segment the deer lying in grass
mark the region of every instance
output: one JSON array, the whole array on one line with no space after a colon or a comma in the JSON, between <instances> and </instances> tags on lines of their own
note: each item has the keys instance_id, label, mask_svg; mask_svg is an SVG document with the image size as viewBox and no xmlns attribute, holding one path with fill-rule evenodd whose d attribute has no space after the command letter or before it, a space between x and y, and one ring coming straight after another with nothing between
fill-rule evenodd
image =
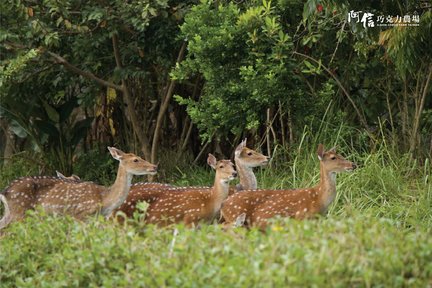
<instances>
[{"instance_id":1,"label":"deer lying in grass","mask_svg":"<svg viewBox=\"0 0 432 288\"><path fill-rule=\"evenodd\" d=\"M42 206L44 210L50 213L68 214L80 219L92 214L100 213L105 216L109 216L125 199L129 191L133 175L138 175L155 174L158 167L131 153L125 153L118 149L112 147L108 147L112 157L120 162L115 183L110 187L106 187L98 185L92 182L85 182L73 180L42 176L20 178L12 182L0 195L0 200L5 204L5 215L0 221L0 230L12 222L19 220L24 217L27 210L33 209L37 206Z\"/></svg>"},{"instance_id":2,"label":"deer lying in grass","mask_svg":"<svg viewBox=\"0 0 432 288\"><path fill-rule=\"evenodd\" d=\"M209 154L207 161L210 166L217 171L216 173L213 187L188 187L172 188L172 187L153 189L148 189L145 194L141 194L140 201L144 201L149 204L145 220L148 223L152 223L164 226L169 224L183 222L190 227L196 225L201 221L211 221L219 211L222 203L228 195L229 181L233 180L238 174L234 169L232 162L228 160L221 160L217 161L213 155ZM128 217L132 216L133 211L129 209L123 211ZM136 203L135 199L130 200Z\"/></svg>"},{"instance_id":3,"label":"deer lying in grass","mask_svg":"<svg viewBox=\"0 0 432 288\"><path fill-rule=\"evenodd\" d=\"M255 167L263 166L268 163L269 157L263 155L253 150L246 147L246 139L244 139L237 147L235 151L235 163L240 182L236 187L229 187L229 195L231 195L238 191L245 189L257 189L257 181L252 169ZM197 190L210 187L175 187L167 184L155 183L137 183L132 186L129 194L125 202L114 212L123 212L127 217L132 217L138 202L147 202L160 196L157 196L161 193L150 188L161 188L165 189L170 188L169 191L176 192L182 192L189 191L196 188Z\"/></svg>"},{"instance_id":4,"label":"deer lying in grass","mask_svg":"<svg viewBox=\"0 0 432 288\"><path fill-rule=\"evenodd\" d=\"M267 224L267 220L276 216L289 217L300 219L308 218L318 214L325 214L329 206L336 196L336 173L355 170L356 166L354 163L345 159L336 153L335 148L325 152L322 143L318 147L318 157L320 161L320 173L321 177L318 185L314 187L301 189L289 190L250 190L235 194L229 197L223 204L221 211L222 216L228 224L233 224L240 218L244 217L246 226L256 226L264 230Z\"/></svg>"}]
</instances>

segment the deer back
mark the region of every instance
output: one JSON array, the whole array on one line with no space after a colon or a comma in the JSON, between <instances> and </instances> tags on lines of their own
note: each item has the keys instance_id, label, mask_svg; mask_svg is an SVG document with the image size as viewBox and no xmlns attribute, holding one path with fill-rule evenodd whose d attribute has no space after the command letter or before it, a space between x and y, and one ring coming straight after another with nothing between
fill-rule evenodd
<instances>
[{"instance_id":1,"label":"deer back","mask_svg":"<svg viewBox=\"0 0 432 288\"><path fill-rule=\"evenodd\" d=\"M32 209L40 205L49 213L54 213L81 214L81 210L89 209L89 206L100 204L100 200L102 189L96 184L89 182L77 182L73 180L65 179L61 179L54 177L38 176L32 177L23 177L15 180L4 190L4 195L9 206L11 213L13 219L20 219L25 216L25 211Z\"/></svg>"},{"instance_id":2,"label":"deer back","mask_svg":"<svg viewBox=\"0 0 432 288\"><path fill-rule=\"evenodd\" d=\"M150 204L147 210L146 221L148 223L158 224L163 226L169 224L183 222L187 225L197 224L200 221L213 219L220 207L212 197L213 187L200 188L196 187L192 187L190 188L184 188L167 191L162 191Z\"/></svg>"},{"instance_id":3,"label":"deer back","mask_svg":"<svg viewBox=\"0 0 432 288\"><path fill-rule=\"evenodd\" d=\"M107 188L104 187L91 182L62 181L53 186L48 189L39 189L35 201L35 205L40 205L49 213L67 214L79 218L94 214L100 211L102 204L102 198L105 193L107 193Z\"/></svg>"},{"instance_id":4,"label":"deer back","mask_svg":"<svg viewBox=\"0 0 432 288\"><path fill-rule=\"evenodd\" d=\"M286 217L290 217L298 219L302 219L310 217L320 211L318 195L313 187L309 189L285 190L257 190L243 191L229 197L224 203L221 211L222 215L226 222L230 223L234 223L241 214L245 214L245 222L246 226L252 226L265 227L267 220L276 216Z\"/></svg>"},{"instance_id":5,"label":"deer back","mask_svg":"<svg viewBox=\"0 0 432 288\"><path fill-rule=\"evenodd\" d=\"M156 183L158 185L153 185L153 183L148 183L151 185L140 185L142 184L133 185L129 194L127 198L124 202L114 213L120 212L124 213L128 217L132 217L134 212L139 202L145 202L151 205L156 202L160 200L168 198L170 193L182 193L196 190L209 189L209 187L174 187L168 184ZM174 195L170 197L174 199L173 201L177 201L178 198ZM151 207L148 208L151 210Z\"/></svg>"}]
</instances>

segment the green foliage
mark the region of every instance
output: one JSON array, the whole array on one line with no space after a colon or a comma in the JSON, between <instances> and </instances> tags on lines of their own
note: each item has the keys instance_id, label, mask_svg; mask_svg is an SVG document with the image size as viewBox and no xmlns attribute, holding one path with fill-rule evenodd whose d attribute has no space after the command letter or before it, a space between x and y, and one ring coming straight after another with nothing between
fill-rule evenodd
<instances>
[{"instance_id":1,"label":"green foliage","mask_svg":"<svg viewBox=\"0 0 432 288\"><path fill-rule=\"evenodd\" d=\"M90 181L94 181L101 185L110 186L115 180L118 167L118 161L113 159L106 149L100 150L95 149L79 155L76 160L73 169L74 174L78 175L81 179Z\"/></svg>"},{"instance_id":2,"label":"green foliage","mask_svg":"<svg viewBox=\"0 0 432 288\"><path fill-rule=\"evenodd\" d=\"M10 182L19 177L36 175L40 174L38 172L41 167L40 162L41 160L35 155L28 152L23 152L13 156L4 166L0 167L0 191L1 191L8 186Z\"/></svg>"},{"instance_id":3,"label":"green foliage","mask_svg":"<svg viewBox=\"0 0 432 288\"><path fill-rule=\"evenodd\" d=\"M432 11L427 11L421 16L420 21L421 25L412 30L412 27L398 27L384 31L380 34L380 42L386 46L386 50L401 75L406 76L406 74L414 74L419 70L417 69L425 63L432 63L432 53L429 48L432 46L432 41L429 36L432 31Z\"/></svg>"},{"instance_id":4,"label":"green foliage","mask_svg":"<svg viewBox=\"0 0 432 288\"><path fill-rule=\"evenodd\" d=\"M77 147L81 140L85 138L93 120L91 117L79 120L77 120L77 113L73 114L74 110L78 105L76 98L71 98L63 103L54 106L43 99L37 98L29 99L7 97L1 98L6 101L0 105L0 116L4 116L12 122L11 129L14 133L22 138L29 137L36 151L42 153L45 163L51 166L53 170L57 169L68 174L72 171L72 158Z\"/></svg>"},{"instance_id":5,"label":"green foliage","mask_svg":"<svg viewBox=\"0 0 432 288\"><path fill-rule=\"evenodd\" d=\"M20 55L16 58L11 60L7 65L8 66L0 66L0 87L1 87L8 81L17 74L18 74L25 68L29 61L33 59L38 55L38 51L34 49L30 49L30 50L26 52L22 55Z\"/></svg>"},{"instance_id":6,"label":"green foliage","mask_svg":"<svg viewBox=\"0 0 432 288\"><path fill-rule=\"evenodd\" d=\"M176 226L179 235L174 236L172 227L164 229L139 222L139 216L124 226L95 217L83 223L67 217L47 217L43 212L33 213L22 222L10 225L0 240L0 281L4 287L113 286L121 287L136 286L165 286L218 287L225 285L236 287L313 286L382 286L387 287L428 286L432 275L432 216L430 208L432 204L431 165L421 167L407 157L398 156L383 146L375 153L357 153L345 143L340 145L341 153L361 163L360 168L352 173L339 175L337 181L338 196L327 217L312 220L300 221L286 219L275 220L266 233L241 229L226 231L215 225L202 225L200 229L187 229L181 225ZM318 160L311 144L299 148L303 153L294 156L288 164L260 170L258 177L259 187L298 187L318 182ZM188 184L201 184L209 170L203 171L192 170L184 172L189 180Z\"/></svg>"},{"instance_id":7,"label":"green foliage","mask_svg":"<svg viewBox=\"0 0 432 288\"><path fill-rule=\"evenodd\" d=\"M257 128L264 121L266 108L289 95L287 82L291 79L296 80L290 70L292 64L288 54L293 45L290 36L286 33L276 8L272 6L271 2L264 1L262 5L252 6L244 11L232 3L215 7L211 4L203 3L193 7L186 16L185 21L181 28L183 37L188 39L188 58L179 65L173 73L174 79L184 79L200 73L206 81L201 98L197 101L178 96L177 100L182 104L186 104L189 115L197 124L202 133L203 139L210 139L217 131L219 136L226 135L230 132L238 134L245 129Z\"/></svg>"}]
</instances>

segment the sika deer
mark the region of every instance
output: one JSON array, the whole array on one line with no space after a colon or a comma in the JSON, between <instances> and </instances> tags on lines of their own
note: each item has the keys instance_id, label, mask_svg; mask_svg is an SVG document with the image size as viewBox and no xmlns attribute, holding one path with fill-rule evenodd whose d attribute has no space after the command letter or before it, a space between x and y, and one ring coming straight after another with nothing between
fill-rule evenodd
<instances>
[{"instance_id":1,"label":"sika deer","mask_svg":"<svg viewBox=\"0 0 432 288\"><path fill-rule=\"evenodd\" d=\"M238 172L240 183L236 185L236 191L247 190L253 190L257 189L257 181L252 168L268 165L269 157L255 151L246 147L246 143L247 139L245 138L237 147L235 151L235 159L236 171Z\"/></svg>"},{"instance_id":2,"label":"sika deer","mask_svg":"<svg viewBox=\"0 0 432 288\"><path fill-rule=\"evenodd\" d=\"M137 175L155 174L157 170L157 166L150 163L131 153L125 153L118 149L112 147L108 147L112 157L120 162L116 180L112 186L107 188L96 184L92 182L80 182L73 180L42 176L36 177L26 177L20 178L14 181L3 191L3 195L0 195L0 199L5 205L5 215L0 221L0 229L6 226L12 221L16 221L24 217L26 211L40 205L49 213L69 214L77 218L83 218L89 215L98 213L107 216L123 202L129 192L132 176Z\"/></svg>"},{"instance_id":3,"label":"sika deer","mask_svg":"<svg viewBox=\"0 0 432 288\"><path fill-rule=\"evenodd\" d=\"M209 154L207 162L216 172L214 183L214 187L193 187L171 188L148 189L145 194L141 195L140 201L145 201L149 204L145 221L148 223L154 223L163 226L173 223L184 222L187 226L196 225L203 220L211 221L220 209L222 203L228 195L229 182L237 176L237 172L234 170L232 162L228 160L221 160L217 161L213 155ZM126 215L130 217L132 210L125 210Z\"/></svg>"},{"instance_id":4,"label":"sika deer","mask_svg":"<svg viewBox=\"0 0 432 288\"><path fill-rule=\"evenodd\" d=\"M336 173L355 170L356 165L336 153L335 148L324 153L324 148L321 143L318 147L318 157L320 161L320 171L321 177L320 182L317 186L303 189L287 190L250 190L235 194L229 197L223 204L221 211L223 217L227 223L232 224L245 213L245 221L247 226L257 226L262 229L266 227L267 220L276 216L291 217L298 219L309 218L318 213L325 214L329 206L336 196Z\"/></svg>"},{"instance_id":5,"label":"sika deer","mask_svg":"<svg viewBox=\"0 0 432 288\"><path fill-rule=\"evenodd\" d=\"M246 147L246 139L244 139L237 147L235 151L235 161L240 183L235 187L229 187L229 196L240 190L245 189L257 189L257 182L254 174L252 168L267 165L269 157L263 155L253 150ZM152 188L160 188L164 189L173 188L168 191L177 192L182 192L189 191L192 189L197 189L197 190L205 188L209 189L211 187L175 187L168 184L156 183L137 183L131 186L129 195L125 201L115 212L123 212L127 217L132 217L138 203L143 201L147 202L151 199L155 199L161 195L158 191L153 190Z\"/></svg>"}]
</instances>

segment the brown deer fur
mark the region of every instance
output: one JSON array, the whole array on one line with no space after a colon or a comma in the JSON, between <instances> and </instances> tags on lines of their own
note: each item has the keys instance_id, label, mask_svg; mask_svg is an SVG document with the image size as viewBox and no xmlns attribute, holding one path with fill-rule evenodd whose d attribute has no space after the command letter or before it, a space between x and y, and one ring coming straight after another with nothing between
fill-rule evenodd
<instances>
[{"instance_id":1,"label":"brown deer fur","mask_svg":"<svg viewBox=\"0 0 432 288\"><path fill-rule=\"evenodd\" d=\"M245 225L250 226L257 226L260 228L265 228L267 224L267 220L276 216L289 217L300 219L309 218L318 213L325 214L329 206L334 199L336 194L336 173L346 171L353 171L357 166L336 153L335 148L324 153L324 148L321 143L318 148L318 157L320 160L320 173L321 177L320 182L317 186L309 188L290 190L266 190L242 191L231 196L225 201L221 210L221 214L227 223L235 223L238 218L245 214Z\"/></svg>"},{"instance_id":2,"label":"brown deer fur","mask_svg":"<svg viewBox=\"0 0 432 288\"><path fill-rule=\"evenodd\" d=\"M252 168L266 165L268 163L269 157L263 155L253 150L246 147L246 139L244 139L237 147L235 151L235 162L240 182L236 187L229 187L229 196L240 190L245 189L257 189L257 182L254 174ZM129 195L125 201L115 212L122 212L128 217L132 217L138 202L148 202L153 201L162 194L149 188L162 188L166 191L175 192L183 192L195 189L210 189L210 187L175 187L168 184L156 183L137 183L131 186ZM121 221L121 217L117 219Z\"/></svg>"},{"instance_id":3,"label":"brown deer fur","mask_svg":"<svg viewBox=\"0 0 432 288\"><path fill-rule=\"evenodd\" d=\"M11 222L23 218L26 210L33 209L37 206L42 206L44 210L50 213L68 214L80 218L100 212L102 215L107 216L124 201L129 191L131 180L133 175L138 175L155 174L157 170L157 166L150 163L131 153L125 153L113 147L108 147L112 156L120 162L116 180L112 186L107 188L96 184L92 182L85 182L73 180L42 176L34 177L26 177L20 178L12 182L3 192L0 199L5 205L7 210L4 216L0 221L0 229L6 226Z\"/></svg>"},{"instance_id":4,"label":"brown deer fur","mask_svg":"<svg viewBox=\"0 0 432 288\"><path fill-rule=\"evenodd\" d=\"M236 187L236 191L247 190L253 190L257 189L257 181L252 168L268 165L269 157L255 151L246 147L246 143L247 139L244 139L237 147L235 151L235 159L236 171L238 172L240 183Z\"/></svg>"},{"instance_id":5,"label":"brown deer fur","mask_svg":"<svg viewBox=\"0 0 432 288\"><path fill-rule=\"evenodd\" d=\"M213 155L209 154L208 160L208 164L216 170L214 185L213 187L192 187L172 188L172 187L153 189L148 189L139 200L149 203L145 220L148 223L152 223L164 226L173 223L184 222L187 226L196 225L201 221L211 221L220 209L222 203L228 195L229 182L236 177L237 173L234 169L233 164L228 160L221 160L217 161ZM123 212L130 216L132 211L128 209Z\"/></svg>"}]
</instances>

